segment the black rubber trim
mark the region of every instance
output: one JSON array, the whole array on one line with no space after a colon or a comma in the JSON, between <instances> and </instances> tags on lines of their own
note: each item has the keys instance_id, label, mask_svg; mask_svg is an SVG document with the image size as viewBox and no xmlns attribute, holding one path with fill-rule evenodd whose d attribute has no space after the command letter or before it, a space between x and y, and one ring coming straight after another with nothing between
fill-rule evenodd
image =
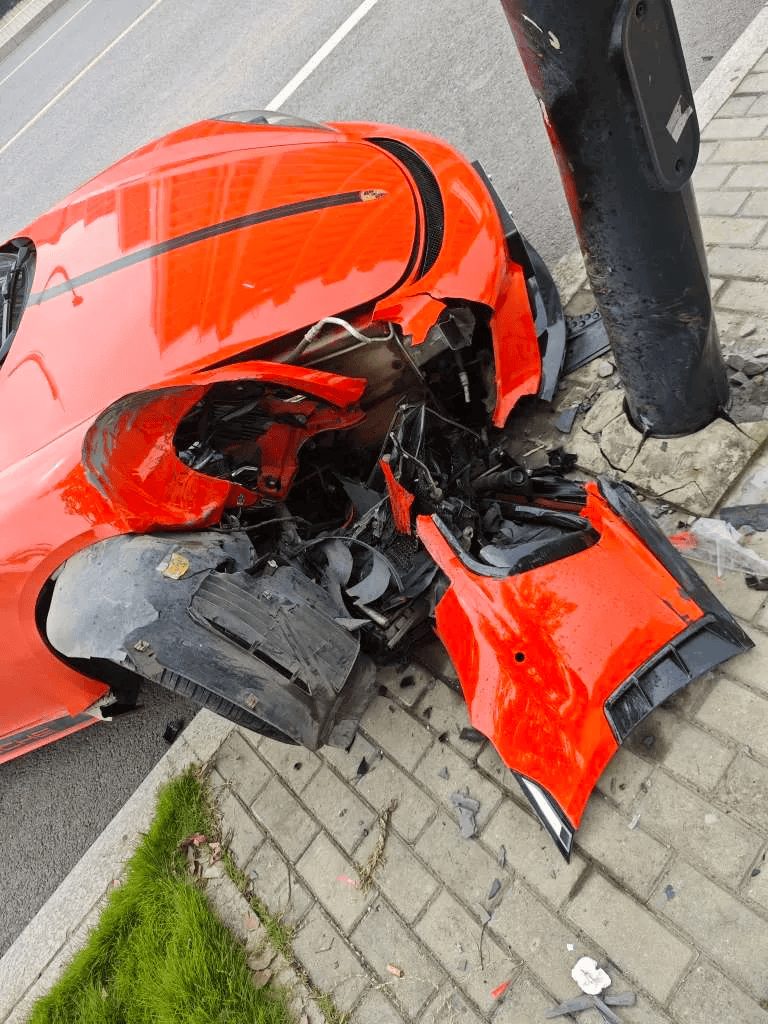
<instances>
[{"instance_id":1,"label":"black rubber trim","mask_svg":"<svg viewBox=\"0 0 768 1024\"><path fill-rule=\"evenodd\" d=\"M445 228L445 211L439 184L433 172L421 156L407 145L397 140L383 137L374 137L367 140L394 156L408 171L416 186L420 196L424 213L425 225L425 239L424 250L417 272L416 279L423 277L434 265L438 258L442 247Z\"/></svg>"},{"instance_id":2,"label":"black rubber trim","mask_svg":"<svg viewBox=\"0 0 768 1024\"><path fill-rule=\"evenodd\" d=\"M248 214L204 227L134 252L30 296L29 305L36 305L129 266L143 262L201 241L261 224L309 212L366 202L360 190L300 201Z\"/></svg>"}]
</instances>

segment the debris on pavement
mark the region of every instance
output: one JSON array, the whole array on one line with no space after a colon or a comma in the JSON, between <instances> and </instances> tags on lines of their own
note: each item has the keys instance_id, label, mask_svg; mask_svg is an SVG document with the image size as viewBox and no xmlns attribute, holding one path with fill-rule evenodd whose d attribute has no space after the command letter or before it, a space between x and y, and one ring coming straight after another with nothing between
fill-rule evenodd
<instances>
[{"instance_id":1,"label":"debris on pavement","mask_svg":"<svg viewBox=\"0 0 768 1024\"><path fill-rule=\"evenodd\" d=\"M550 1019L591 1009L597 1009L605 1021L611 1024L621 1024L621 1019L611 1010L609 1006L623 1006L630 1007L636 1005L636 996L632 991L615 995L607 995L603 998L597 995L584 995L575 999L564 1002L544 1013L545 1018Z\"/></svg>"},{"instance_id":2,"label":"debris on pavement","mask_svg":"<svg viewBox=\"0 0 768 1024\"><path fill-rule=\"evenodd\" d=\"M472 727L464 727L460 730L459 739L462 740L475 743L481 743L486 738L484 734L478 730Z\"/></svg>"},{"instance_id":3,"label":"debris on pavement","mask_svg":"<svg viewBox=\"0 0 768 1024\"><path fill-rule=\"evenodd\" d=\"M512 979L507 979L491 992L491 997L497 1000L503 995L510 983Z\"/></svg>"},{"instance_id":4,"label":"debris on pavement","mask_svg":"<svg viewBox=\"0 0 768 1024\"><path fill-rule=\"evenodd\" d=\"M670 884L668 884L663 891L665 899L669 901L674 898L677 894L675 888Z\"/></svg>"},{"instance_id":5,"label":"debris on pavement","mask_svg":"<svg viewBox=\"0 0 768 1024\"><path fill-rule=\"evenodd\" d=\"M438 777L445 780L449 780L449 772L448 768L444 766L437 773Z\"/></svg>"},{"instance_id":6,"label":"debris on pavement","mask_svg":"<svg viewBox=\"0 0 768 1024\"><path fill-rule=\"evenodd\" d=\"M391 964L387 964L386 969L388 972L398 978L402 978L404 974L403 969L395 965Z\"/></svg>"},{"instance_id":7,"label":"debris on pavement","mask_svg":"<svg viewBox=\"0 0 768 1024\"><path fill-rule=\"evenodd\" d=\"M375 847L365 863L357 867L360 882L359 886L365 894L369 891L373 882L373 876L376 869L382 861L391 817L397 806L397 800L393 799L385 809L378 815L379 835Z\"/></svg>"},{"instance_id":8,"label":"debris on pavement","mask_svg":"<svg viewBox=\"0 0 768 1024\"><path fill-rule=\"evenodd\" d=\"M592 957L582 957L577 961L570 974L584 993L591 995L597 995L612 984L609 976L597 963Z\"/></svg>"},{"instance_id":9,"label":"debris on pavement","mask_svg":"<svg viewBox=\"0 0 768 1024\"><path fill-rule=\"evenodd\" d=\"M177 739L184 727L184 719L177 719L171 721L167 724L163 734L163 738L167 743L172 744Z\"/></svg>"},{"instance_id":10,"label":"debris on pavement","mask_svg":"<svg viewBox=\"0 0 768 1024\"><path fill-rule=\"evenodd\" d=\"M468 839L473 837L477 831L477 827L475 817L480 808L480 802L472 798L467 794L453 792L449 797L451 803L457 810L459 829L463 838Z\"/></svg>"},{"instance_id":11,"label":"debris on pavement","mask_svg":"<svg viewBox=\"0 0 768 1024\"><path fill-rule=\"evenodd\" d=\"M687 530L669 537L670 542L690 559L700 561L715 567L718 577L726 570L735 570L761 577L768 576L768 561L742 545L743 538L730 522L708 518L700 518Z\"/></svg>"},{"instance_id":12,"label":"debris on pavement","mask_svg":"<svg viewBox=\"0 0 768 1024\"><path fill-rule=\"evenodd\" d=\"M720 509L719 517L737 529L744 526L748 526L758 531L768 531L768 504L761 503L730 506Z\"/></svg>"},{"instance_id":13,"label":"debris on pavement","mask_svg":"<svg viewBox=\"0 0 768 1024\"><path fill-rule=\"evenodd\" d=\"M502 869L506 868L507 853L505 845L501 845L499 849L498 860L499 865Z\"/></svg>"},{"instance_id":14,"label":"debris on pavement","mask_svg":"<svg viewBox=\"0 0 768 1024\"><path fill-rule=\"evenodd\" d=\"M489 889L487 900L489 901L493 899L499 892L501 888L501 883L498 878L494 878Z\"/></svg>"}]
</instances>

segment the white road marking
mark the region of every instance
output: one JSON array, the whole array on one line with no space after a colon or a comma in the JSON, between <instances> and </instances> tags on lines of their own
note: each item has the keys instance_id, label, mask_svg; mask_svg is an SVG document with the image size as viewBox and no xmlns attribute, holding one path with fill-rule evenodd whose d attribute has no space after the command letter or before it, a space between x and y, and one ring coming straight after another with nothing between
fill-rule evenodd
<instances>
[{"instance_id":1,"label":"white road marking","mask_svg":"<svg viewBox=\"0 0 768 1024\"><path fill-rule=\"evenodd\" d=\"M278 110L323 61L376 4L379 0L365 0L356 9L314 54L287 84L272 100L266 107L267 110Z\"/></svg>"},{"instance_id":2,"label":"white road marking","mask_svg":"<svg viewBox=\"0 0 768 1024\"><path fill-rule=\"evenodd\" d=\"M122 39L160 4L163 0L154 0L154 2L88 63L57 93L27 122L9 139L0 148L0 155L5 152L8 148L36 123L64 96L81 80L88 71L92 68L118 44Z\"/></svg>"},{"instance_id":3,"label":"white road marking","mask_svg":"<svg viewBox=\"0 0 768 1024\"><path fill-rule=\"evenodd\" d=\"M86 0L85 4L75 12L57 29L4 78L0 80L0 87L6 82L30 60L45 46L50 42L94 1L92 0Z\"/></svg>"}]
</instances>

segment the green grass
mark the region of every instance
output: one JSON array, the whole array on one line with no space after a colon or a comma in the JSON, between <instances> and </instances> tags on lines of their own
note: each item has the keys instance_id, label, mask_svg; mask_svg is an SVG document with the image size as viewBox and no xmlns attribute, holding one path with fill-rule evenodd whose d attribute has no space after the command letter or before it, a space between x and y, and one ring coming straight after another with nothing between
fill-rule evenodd
<instances>
[{"instance_id":1,"label":"green grass","mask_svg":"<svg viewBox=\"0 0 768 1024\"><path fill-rule=\"evenodd\" d=\"M128 865L125 882L111 893L99 924L55 988L36 1004L29 1024L290 1024L284 994L253 987L242 947L212 913L200 886L190 877L178 844L193 833L214 836L217 828L198 772L191 770L173 781L160 796L154 821Z\"/></svg>"}]
</instances>

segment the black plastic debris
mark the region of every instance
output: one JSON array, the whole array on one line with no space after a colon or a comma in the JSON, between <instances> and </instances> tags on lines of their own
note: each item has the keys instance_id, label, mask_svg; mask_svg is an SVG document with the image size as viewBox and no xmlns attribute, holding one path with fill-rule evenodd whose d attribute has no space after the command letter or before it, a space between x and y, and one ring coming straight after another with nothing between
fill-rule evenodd
<instances>
[{"instance_id":1,"label":"black plastic debris","mask_svg":"<svg viewBox=\"0 0 768 1024\"><path fill-rule=\"evenodd\" d=\"M358 779L362 777L368 773L370 769L370 765L365 757L363 757L357 767L356 776Z\"/></svg>"},{"instance_id":2,"label":"black plastic debris","mask_svg":"<svg viewBox=\"0 0 768 1024\"><path fill-rule=\"evenodd\" d=\"M401 678L399 685L401 689L412 688L415 684L415 680L414 676L409 674Z\"/></svg>"},{"instance_id":3,"label":"black plastic debris","mask_svg":"<svg viewBox=\"0 0 768 1024\"><path fill-rule=\"evenodd\" d=\"M451 803L457 810L459 829L463 838L471 838L477 833L477 827L475 817L480 808L480 803L476 799L472 798L467 794L453 792L449 797Z\"/></svg>"},{"instance_id":4,"label":"black plastic debris","mask_svg":"<svg viewBox=\"0 0 768 1024\"><path fill-rule=\"evenodd\" d=\"M458 739L474 743L481 743L485 738L484 734L472 727L463 727L460 731Z\"/></svg>"},{"instance_id":5,"label":"black plastic debris","mask_svg":"<svg viewBox=\"0 0 768 1024\"><path fill-rule=\"evenodd\" d=\"M751 589L758 591L768 591L768 577L759 577L748 573L745 577L746 586Z\"/></svg>"},{"instance_id":6,"label":"black plastic debris","mask_svg":"<svg viewBox=\"0 0 768 1024\"><path fill-rule=\"evenodd\" d=\"M501 888L501 883L498 878L494 878L490 886L488 893L487 900L489 901L493 899L499 892Z\"/></svg>"},{"instance_id":7,"label":"black plastic debris","mask_svg":"<svg viewBox=\"0 0 768 1024\"><path fill-rule=\"evenodd\" d=\"M570 434L579 410L579 406L572 406L561 413L555 423L555 428L560 432L564 434Z\"/></svg>"},{"instance_id":8,"label":"black plastic debris","mask_svg":"<svg viewBox=\"0 0 768 1024\"><path fill-rule=\"evenodd\" d=\"M675 888L669 883L664 890L664 896L667 901L672 900L677 894Z\"/></svg>"},{"instance_id":9,"label":"black plastic debris","mask_svg":"<svg viewBox=\"0 0 768 1024\"><path fill-rule=\"evenodd\" d=\"M768 531L768 504L760 503L758 504L747 504L739 506L730 506L720 510L719 517L733 526L737 529L743 526L749 526L759 531Z\"/></svg>"},{"instance_id":10,"label":"black plastic debris","mask_svg":"<svg viewBox=\"0 0 768 1024\"><path fill-rule=\"evenodd\" d=\"M163 738L167 743L172 744L177 739L184 727L184 719L176 719L167 724L163 734Z\"/></svg>"}]
</instances>

